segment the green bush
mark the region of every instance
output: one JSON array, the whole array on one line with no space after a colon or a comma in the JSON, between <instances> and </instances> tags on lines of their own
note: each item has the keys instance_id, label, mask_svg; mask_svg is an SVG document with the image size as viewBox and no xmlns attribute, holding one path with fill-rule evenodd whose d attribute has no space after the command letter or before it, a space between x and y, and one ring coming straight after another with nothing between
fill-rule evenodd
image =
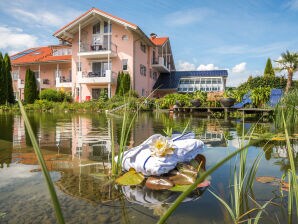
<instances>
[{"instance_id":1,"label":"green bush","mask_svg":"<svg viewBox=\"0 0 298 224\"><path fill-rule=\"evenodd\" d=\"M262 76L258 76L253 78L251 77L244 83L240 85L237 89L239 90L243 90L248 91L255 88L262 87L267 87L274 88L285 89L287 81L287 79L283 77L271 77L265 76L267 77Z\"/></svg>"},{"instance_id":2,"label":"green bush","mask_svg":"<svg viewBox=\"0 0 298 224\"><path fill-rule=\"evenodd\" d=\"M41 100L45 100L55 102L61 102L65 101L67 102L71 102L72 99L70 94L63 91L59 91L52 89L44 89L46 90L42 90L40 94L40 98Z\"/></svg>"},{"instance_id":3,"label":"green bush","mask_svg":"<svg viewBox=\"0 0 298 224\"><path fill-rule=\"evenodd\" d=\"M269 100L271 92L271 88L269 87L257 87L259 88L254 88L251 92L251 97L253 104L259 107L262 106L264 106Z\"/></svg>"}]
</instances>

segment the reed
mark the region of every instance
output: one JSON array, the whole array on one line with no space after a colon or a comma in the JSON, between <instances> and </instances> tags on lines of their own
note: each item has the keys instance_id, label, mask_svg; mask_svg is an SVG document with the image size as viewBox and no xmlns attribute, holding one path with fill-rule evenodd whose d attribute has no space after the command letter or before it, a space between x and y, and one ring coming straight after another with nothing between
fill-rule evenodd
<instances>
[{"instance_id":1,"label":"reed","mask_svg":"<svg viewBox=\"0 0 298 224\"><path fill-rule=\"evenodd\" d=\"M61 224L65 223L63 215L59 201L51 178L45 162L44 160L40 149L29 121L28 117L21 101L19 99L18 102L20 109L21 114L24 120L25 125L27 130L33 147L39 163L41 167L41 169L51 197L54 209L58 223Z\"/></svg>"},{"instance_id":2,"label":"reed","mask_svg":"<svg viewBox=\"0 0 298 224\"><path fill-rule=\"evenodd\" d=\"M233 152L229 155L220 161L197 178L195 182L191 185L184 191L180 195L168 209L160 218L158 222L159 224L164 223L175 210L190 193L195 189L196 189L198 184L202 182L210 175L219 168L225 163L241 152L253 144L248 144ZM253 143L257 143L259 141L257 141Z\"/></svg>"}]
</instances>

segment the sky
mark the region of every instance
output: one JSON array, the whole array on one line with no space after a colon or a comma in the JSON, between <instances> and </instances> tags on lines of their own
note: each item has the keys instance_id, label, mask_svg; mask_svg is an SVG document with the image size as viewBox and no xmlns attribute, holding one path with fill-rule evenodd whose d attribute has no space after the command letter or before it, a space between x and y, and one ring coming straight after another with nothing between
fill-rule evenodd
<instances>
[{"instance_id":1,"label":"sky","mask_svg":"<svg viewBox=\"0 0 298 224\"><path fill-rule=\"evenodd\" d=\"M243 82L250 76L262 75L268 57L276 61L285 50L293 52L298 52L298 0L197 0L76 0L0 0L0 51L12 54L32 47L57 44L58 40L52 36L54 32L92 7L96 7L138 25L147 35L153 32L160 36L169 36L177 70L196 70L229 69L228 85L236 86Z\"/></svg>"}]
</instances>

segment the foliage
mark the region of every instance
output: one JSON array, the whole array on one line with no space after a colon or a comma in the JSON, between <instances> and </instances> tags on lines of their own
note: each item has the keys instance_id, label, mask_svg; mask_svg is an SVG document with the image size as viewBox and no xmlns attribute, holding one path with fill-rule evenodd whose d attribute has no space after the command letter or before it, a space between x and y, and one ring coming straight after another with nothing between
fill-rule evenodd
<instances>
[{"instance_id":1,"label":"foliage","mask_svg":"<svg viewBox=\"0 0 298 224\"><path fill-rule=\"evenodd\" d=\"M131 88L130 80L130 76L129 73L124 73L123 71L118 73L117 82L116 91L116 95L118 95L122 96L126 94Z\"/></svg>"},{"instance_id":2,"label":"foliage","mask_svg":"<svg viewBox=\"0 0 298 224\"><path fill-rule=\"evenodd\" d=\"M190 102L192 98L192 95L188 94L184 94L174 93L172 94L168 94L161 98L156 101L159 106L159 108L163 109L167 109L171 106L172 106L178 102L181 104L185 103L183 104L186 106L190 106L191 104Z\"/></svg>"},{"instance_id":3,"label":"foliage","mask_svg":"<svg viewBox=\"0 0 298 224\"><path fill-rule=\"evenodd\" d=\"M286 93L277 105L275 109L275 126L279 129L284 129L284 123L282 117L282 113L284 113L285 117L285 121L287 125L289 133L297 133L298 131L298 89L294 89L287 94Z\"/></svg>"},{"instance_id":4,"label":"foliage","mask_svg":"<svg viewBox=\"0 0 298 224\"><path fill-rule=\"evenodd\" d=\"M29 69L27 69L26 74L25 80L24 95L24 99L25 103L29 103L30 104L34 103L34 102L38 97L38 92L37 88L36 79L34 73Z\"/></svg>"},{"instance_id":5,"label":"foliage","mask_svg":"<svg viewBox=\"0 0 298 224\"><path fill-rule=\"evenodd\" d=\"M194 92L193 95L193 99L198 99L202 102L205 102L207 99L207 92L202 91L198 90Z\"/></svg>"},{"instance_id":6,"label":"foliage","mask_svg":"<svg viewBox=\"0 0 298 224\"><path fill-rule=\"evenodd\" d=\"M271 92L271 88L269 87L260 87L253 89L251 92L251 98L254 105L260 106L264 106L269 100Z\"/></svg>"},{"instance_id":7,"label":"foliage","mask_svg":"<svg viewBox=\"0 0 298 224\"><path fill-rule=\"evenodd\" d=\"M275 73L274 70L272 66L271 60L269 57L267 60L266 66L264 72L264 77L275 77Z\"/></svg>"},{"instance_id":8,"label":"foliage","mask_svg":"<svg viewBox=\"0 0 298 224\"><path fill-rule=\"evenodd\" d=\"M232 89L227 88L224 92L223 95L224 98L234 98L234 90Z\"/></svg>"},{"instance_id":9,"label":"foliage","mask_svg":"<svg viewBox=\"0 0 298 224\"><path fill-rule=\"evenodd\" d=\"M7 92L6 88L7 90L6 79L6 75L4 63L3 57L1 51L0 53L0 105L6 103L7 96Z\"/></svg>"},{"instance_id":10,"label":"foliage","mask_svg":"<svg viewBox=\"0 0 298 224\"><path fill-rule=\"evenodd\" d=\"M255 88L262 87L267 87L274 88L283 89L287 86L286 85L287 80L283 77L270 77L258 76L253 78L251 76L247 81L247 82L241 84L237 89L238 90L245 91L247 92Z\"/></svg>"},{"instance_id":11,"label":"foliage","mask_svg":"<svg viewBox=\"0 0 298 224\"><path fill-rule=\"evenodd\" d=\"M281 59L276 61L278 63L278 67L276 69L280 71L285 70L287 71L288 75L286 89L285 91L286 93L291 89L293 81L293 77L294 73L298 70L298 54L297 52L293 53L287 51L281 54Z\"/></svg>"},{"instance_id":12,"label":"foliage","mask_svg":"<svg viewBox=\"0 0 298 224\"><path fill-rule=\"evenodd\" d=\"M40 95L40 99L43 100L51 101L56 102L62 102L64 101L71 102L72 98L70 94L66 92L62 91L58 91L53 89L45 89L41 91Z\"/></svg>"},{"instance_id":13,"label":"foliage","mask_svg":"<svg viewBox=\"0 0 298 224\"><path fill-rule=\"evenodd\" d=\"M11 72L11 65L10 58L7 53L6 53L3 60L4 64L4 69L6 73L7 92L7 102L13 104L15 101L15 97L14 97L12 81Z\"/></svg>"}]
</instances>

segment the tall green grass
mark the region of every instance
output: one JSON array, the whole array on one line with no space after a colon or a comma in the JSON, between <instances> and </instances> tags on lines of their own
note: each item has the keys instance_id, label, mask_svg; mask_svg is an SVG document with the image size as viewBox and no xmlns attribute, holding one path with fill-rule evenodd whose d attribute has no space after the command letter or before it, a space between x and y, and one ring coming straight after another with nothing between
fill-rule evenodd
<instances>
[{"instance_id":1,"label":"tall green grass","mask_svg":"<svg viewBox=\"0 0 298 224\"><path fill-rule=\"evenodd\" d=\"M41 169L51 197L54 209L58 223L61 224L65 223L64 219L60 205L54 186L45 162L43 158L42 154L36 139L29 120L25 110L20 100L18 100L18 102L20 109L21 114L24 120L25 125L27 130L33 147L39 163L41 167Z\"/></svg>"}]
</instances>

